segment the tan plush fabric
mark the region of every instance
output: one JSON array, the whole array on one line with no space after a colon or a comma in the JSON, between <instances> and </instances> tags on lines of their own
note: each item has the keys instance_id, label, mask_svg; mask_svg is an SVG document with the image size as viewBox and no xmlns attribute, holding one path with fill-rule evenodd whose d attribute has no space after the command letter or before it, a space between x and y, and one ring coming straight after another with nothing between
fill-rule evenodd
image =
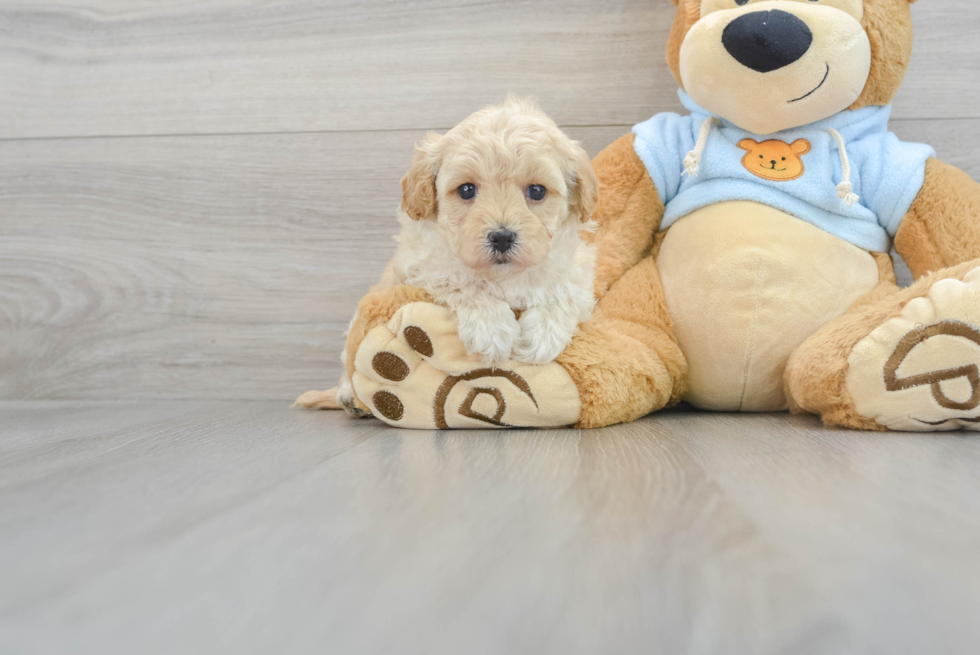
<instances>
[{"instance_id":1,"label":"tan plush fabric","mask_svg":"<svg viewBox=\"0 0 980 655\"><path fill-rule=\"evenodd\" d=\"M868 106L889 104L896 95L908 69L912 48L913 29L910 8L911 0L865 0L862 23L871 45L871 67L868 79L862 92L850 109L857 109Z\"/></svg>"},{"instance_id":2,"label":"tan plush fabric","mask_svg":"<svg viewBox=\"0 0 980 655\"><path fill-rule=\"evenodd\" d=\"M935 159L931 159L927 162L924 186L901 224L895 240L896 248L906 262L915 277L969 260L980 257L980 186L961 170Z\"/></svg>"},{"instance_id":3,"label":"tan plush fabric","mask_svg":"<svg viewBox=\"0 0 980 655\"><path fill-rule=\"evenodd\" d=\"M598 427L635 419L676 402L684 389L687 367L686 362L674 338L657 267L652 257L648 257L616 282L600 303L591 322L581 327L580 333L557 361L566 368L578 387L582 405L578 427Z\"/></svg>"},{"instance_id":4,"label":"tan plush fabric","mask_svg":"<svg viewBox=\"0 0 980 655\"><path fill-rule=\"evenodd\" d=\"M775 210L748 203L725 203L687 217L665 233L658 233L664 207L627 134L593 160L601 191L595 218L601 227L592 239L598 248L595 315L554 364L537 367L510 364L494 372L480 370L462 351L449 314L416 289L397 287L367 295L349 337L347 369L370 409L393 424L420 427L483 427L488 424L597 427L633 419L688 397L702 406L729 409L790 409L819 413L827 423L874 431L897 425L898 406L924 411L926 430L979 425L963 408L950 424L943 413L908 398L930 398L944 409L980 405L980 387L972 394L976 357L971 352L980 296L980 259L980 242L980 188L958 170L931 159L924 186L895 242L919 281L910 289L898 290L890 258L884 253L868 254ZM912 28L907 0L865 0L862 24L869 36L872 58L868 80L853 108L890 102L902 80L909 61ZM683 38L700 17L700 0L680 0L668 46L668 63L677 79ZM904 394L902 402L892 401L892 393Z\"/></svg>"},{"instance_id":5,"label":"tan plush fabric","mask_svg":"<svg viewBox=\"0 0 980 655\"><path fill-rule=\"evenodd\" d=\"M700 19L686 32L679 56L679 70L685 91L699 106L755 134L769 134L818 121L847 109L859 98L868 78L872 60L870 39L860 20L860 3L849 12L843 2L831 11L822 3L785 2L769 1L736 7L733 2L721 1L702 4ZM805 22L813 38L804 56L790 64L762 74L738 61L727 49L723 36L731 25L734 12L744 15L773 10L788 13ZM805 102L794 102L805 97Z\"/></svg>"},{"instance_id":6,"label":"tan plush fabric","mask_svg":"<svg viewBox=\"0 0 980 655\"><path fill-rule=\"evenodd\" d=\"M851 106L851 110L873 105L887 105L895 96L907 71L911 55L913 32L909 0L864 0L864 14L861 22L871 44L871 65L868 79L858 99ZM680 0L672 27L667 46L667 59L669 67L677 83L682 86L680 72L680 50L687 33L700 17L701 0Z\"/></svg>"},{"instance_id":7,"label":"tan plush fabric","mask_svg":"<svg viewBox=\"0 0 980 655\"><path fill-rule=\"evenodd\" d=\"M374 416L394 426L419 429L477 428L517 426L550 427L574 424L578 420L580 403L575 385L563 367L555 363L534 366L513 362L493 368L482 365L478 356L468 355L456 332L456 321L448 308L425 302L408 304L397 311L387 323L373 328L357 349L355 370L352 379L356 394Z\"/></svg>"},{"instance_id":8,"label":"tan plush fabric","mask_svg":"<svg viewBox=\"0 0 980 655\"><path fill-rule=\"evenodd\" d=\"M628 135L615 142L592 161L600 183L600 200L595 216L600 226L595 238L598 251L596 291L600 300L591 322L581 327L578 335L558 360L567 370L578 387L582 405L578 427L598 427L635 419L677 401L685 386L687 364L674 338L657 267L651 253L664 209L657 192L642 162L633 150L633 135Z\"/></svg>"},{"instance_id":9,"label":"tan plush fabric","mask_svg":"<svg viewBox=\"0 0 980 655\"><path fill-rule=\"evenodd\" d=\"M668 65L675 80L679 86L683 88L680 72L680 51L685 37L693 25L699 20L701 0L672 0L678 7L668 39L666 54Z\"/></svg>"},{"instance_id":10,"label":"tan plush fabric","mask_svg":"<svg viewBox=\"0 0 980 655\"><path fill-rule=\"evenodd\" d=\"M600 153L593 161L593 167L599 179L600 200L592 218L601 226L596 234L587 238L596 244L598 251L595 286L597 298L602 298L614 282L628 270L649 254L663 215L664 207L643 163L636 154L634 148L634 135L629 134L620 138Z\"/></svg>"},{"instance_id":11,"label":"tan plush fabric","mask_svg":"<svg viewBox=\"0 0 980 655\"><path fill-rule=\"evenodd\" d=\"M899 315L887 321L855 345L848 358L846 386L857 413L893 430L927 431L963 429L980 430L980 268L975 268L960 279L943 279L931 285L924 294L908 302Z\"/></svg>"},{"instance_id":12,"label":"tan plush fabric","mask_svg":"<svg viewBox=\"0 0 980 655\"><path fill-rule=\"evenodd\" d=\"M787 409L783 380L784 369L791 352L825 323L843 314L853 302L879 284L879 268L874 258L867 252L774 208L751 202L731 202L707 207L686 217L671 227L660 249L658 263L677 340L689 363L688 385L683 399L700 408L724 411L777 411Z\"/></svg>"},{"instance_id":13,"label":"tan plush fabric","mask_svg":"<svg viewBox=\"0 0 980 655\"><path fill-rule=\"evenodd\" d=\"M894 263L890 254L882 252L872 252L871 254L877 264L879 272L879 282L886 283L896 284L897 280L894 268Z\"/></svg>"},{"instance_id":14,"label":"tan plush fabric","mask_svg":"<svg viewBox=\"0 0 980 655\"><path fill-rule=\"evenodd\" d=\"M431 302L431 296L424 291L417 288L405 285L399 285L379 291L373 291L363 298L359 303L355 319L351 326L346 342L347 363L346 370L349 377L353 374L355 366L355 358L359 345L372 329L389 321L396 311L406 304L414 302Z\"/></svg>"},{"instance_id":15,"label":"tan plush fabric","mask_svg":"<svg viewBox=\"0 0 980 655\"><path fill-rule=\"evenodd\" d=\"M580 427L597 427L634 419L677 401L684 387L686 364L672 333L658 272L650 252L664 207L632 145L632 135L626 136L598 156L594 164L602 191L596 217L601 226L595 240L599 253L602 298L591 322L583 326L567 350L558 359L559 364L531 367L511 363L500 370L518 373L533 396L547 401L533 412L526 393L510 381L493 378L485 386L499 391L508 408L500 422L512 425L557 426L575 422ZM394 425L417 427L440 426L432 409L443 404L437 393L447 378L461 377L474 363L466 357L442 309L428 304L413 305L399 315L398 310L426 297L410 287L396 287L369 294L362 302L347 342L348 366L359 399L373 412L401 415L398 420L386 419ZM474 382L466 379L447 399L446 426L472 427L494 416L482 410L483 418L474 419L458 412L461 407L470 413L500 402L492 392L478 394L467 409L466 402ZM431 342L434 356L413 356L405 332L406 316L414 316ZM389 380L376 371L374 357L386 352L406 363L390 370L409 371L403 380ZM394 361L385 354L382 368ZM467 388L461 399L456 396Z\"/></svg>"},{"instance_id":16,"label":"tan plush fabric","mask_svg":"<svg viewBox=\"0 0 980 655\"><path fill-rule=\"evenodd\" d=\"M961 280L980 264L980 259L930 274L922 278L909 288L896 291L891 283L886 283L869 298L864 299L843 316L825 325L792 354L786 372L787 394L791 401L791 409L819 414L827 424L867 430L885 430L884 425L858 412L852 393L857 387L849 388L848 379L850 368L849 359L856 346L881 326L901 315L906 305L915 299L927 297L934 284L946 280ZM884 375L885 366L892 353L884 346L877 361L861 360L863 365ZM961 318L969 321L969 315ZM910 412L917 407L909 406ZM919 360L918 366L925 364Z\"/></svg>"}]
</instances>

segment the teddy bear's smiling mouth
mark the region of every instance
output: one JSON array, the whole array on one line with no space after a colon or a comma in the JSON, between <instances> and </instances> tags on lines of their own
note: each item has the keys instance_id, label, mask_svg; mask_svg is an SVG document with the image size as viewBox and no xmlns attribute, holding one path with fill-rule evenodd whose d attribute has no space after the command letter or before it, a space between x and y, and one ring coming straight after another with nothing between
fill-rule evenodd
<instances>
[{"instance_id":1,"label":"teddy bear's smiling mouth","mask_svg":"<svg viewBox=\"0 0 980 655\"><path fill-rule=\"evenodd\" d=\"M765 170L766 170L778 172L784 172L787 170L786 168L780 169L775 168L775 164L771 167L766 167L765 165L761 165L759 166Z\"/></svg>"},{"instance_id":2,"label":"teddy bear's smiling mouth","mask_svg":"<svg viewBox=\"0 0 980 655\"><path fill-rule=\"evenodd\" d=\"M824 76L821 82L812 90L806 94L800 97L793 100L788 101L788 104L794 103L804 99L808 97L814 93L825 84L829 76L830 70L829 62L826 65L826 71Z\"/></svg>"}]
</instances>

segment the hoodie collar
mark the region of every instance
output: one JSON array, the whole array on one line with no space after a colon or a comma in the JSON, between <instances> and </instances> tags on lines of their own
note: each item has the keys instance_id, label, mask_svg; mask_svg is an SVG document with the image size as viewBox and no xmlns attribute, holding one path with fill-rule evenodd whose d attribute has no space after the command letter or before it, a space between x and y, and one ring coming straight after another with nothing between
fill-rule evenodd
<instances>
[{"instance_id":1,"label":"hoodie collar","mask_svg":"<svg viewBox=\"0 0 980 655\"><path fill-rule=\"evenodd\" d=\"M892 107L890 104L885 106L870 106L855 110L845 110L829 117L813 123L773 133L769 135L755 135L760 136L772 137L783 134L793 134L809 130L825 131L829 129L833 129L846 134L849 139L857 138L860 134L886 131ZM710 117L715 118L723 128L733 128L749 133L745 130L719 116L704 109L694 102L683 90L679 88L678 96L682 104L697 120L702 121Z\"/></svg>"}]
</instances>

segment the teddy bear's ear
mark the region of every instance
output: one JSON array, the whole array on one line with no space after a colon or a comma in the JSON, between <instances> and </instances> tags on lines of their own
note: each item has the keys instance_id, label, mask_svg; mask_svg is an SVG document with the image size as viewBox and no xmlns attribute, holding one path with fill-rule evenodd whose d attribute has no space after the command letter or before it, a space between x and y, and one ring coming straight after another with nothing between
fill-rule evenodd
<instances>
[{"instance_id":1,"label":"teddy bear's ear","mask_svg":"<svg viewBox=\"0 0 980 655\"><path fill-rule=\"evenodd\" d=\"M737 144L739 148L747 151L751 151L755 148L761 144L751 139L743 139Z\"/></svg>"},{"instance_id":2,"label":"teddy bear's ear","mask_svg":"<svg viewBox=\"0 0 980 655\"><path fill-rule=\"evenodd\" d=\"M810 142L805 139L800 139L793 142L790 147L793 152L798 155L803 155L809 152L811 148Z\"/></svg>"},{"instance_id":3,"label":"teddy bear's ear","mask_svg":"<svg viewBox=\"0 0 980 655\"><path fill-rule=\"evenodd\" d=\"M410 217L415 220L419 220L435 217L437 209L437 200L436 179L432 160L434 146L441 137L437 134L430 134L422 142L418 144L409 171L401 181L403 195L401 208Z\"/></svg>"}]
</instances>

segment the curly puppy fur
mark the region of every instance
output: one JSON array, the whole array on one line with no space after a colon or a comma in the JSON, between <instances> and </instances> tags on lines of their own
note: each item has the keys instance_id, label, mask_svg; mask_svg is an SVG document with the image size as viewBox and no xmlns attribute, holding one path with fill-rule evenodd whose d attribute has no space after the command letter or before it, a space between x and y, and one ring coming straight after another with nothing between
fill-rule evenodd
<instances>
[{"instance_id":1,"label":"curly puppy fur","mask_svg":"<svg viewBox=\"0 0 980 655\"><path fill-rule=\"evenodd\" d=\"M598 197L598 182L586 153L530 102L511 98L505 104L476 112L444 136L430 135L419 145L411 169L402 183L404 193L397 251L390 268L391 281L421 287L456 314L461 339L471 354L479 354L486 364L499 364L511 359L537 364L553 361L570 342L579 324L589 319L595 302L593 287L595 249L581 240L580 231L591 228L591 219ZM493 248L491 239L502 230L513 236L513 245L503 252ZM544 198L535 198L531 186L546 189ZM466 184L475 194L469 198L460 191Z\"/></svg>"},{"instance_id":2,"label":"curly puppy fur","mask_svg":"<svg viewBox=\"0 0 980 655\"><path fill-rule=\"evenodd\" d=\"M509 97L505 103L476 112L445 135L430 134L418 145L408 174L402 180L403 198L398 217L401 226L396 253L373 294L395 287L420 290L430 300L453 309L459 324L459 335L470 353L480 355L485 364L500 364L511 358L534 364L551 362L567 347L580 324L590 319L594 305L595 246L582 240L596 227L591 220L598 200L599 184L587 154L530 101ZM346 374L337 390L305 393L296 403L304 408L345 408L351 415L363 415L365 409L357 400ZM356 346L374 325L364 319L363 312L391 316L382 307L361 305L342 357L347 371L352 371ZM491 247L491 235L505 229L515 236L512 246L503 252ZM544 198L533 198L532 184L546 189ZM459 192L465 184L476 188L473 198Z\"/></svg>"}]
</instances>

